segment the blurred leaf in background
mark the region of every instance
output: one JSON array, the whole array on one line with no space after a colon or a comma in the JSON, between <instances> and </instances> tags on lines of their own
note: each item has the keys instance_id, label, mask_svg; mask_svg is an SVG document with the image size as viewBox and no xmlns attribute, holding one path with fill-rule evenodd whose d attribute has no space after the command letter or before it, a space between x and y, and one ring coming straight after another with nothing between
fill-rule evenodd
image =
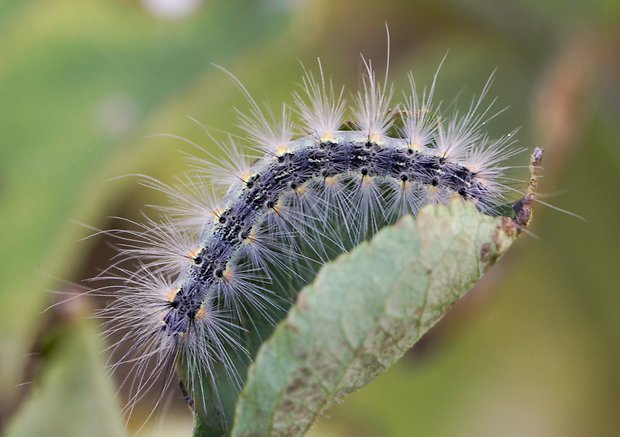
<instances>
[{"instance_id":1,"label":"blurred leaf in background","mask_svg":"<svg viewBox=\"0 0 620 437\"><path fill-rule=\"evenodd\" d=\"M544 200L586 217L587 224L543 206L537 208L533 231L539 238L522 238L482 284L401 363L339 406L313 430L316 435L529 435L538 436L619 435L617 408L620 403L620 339L618 254L620 204L616 201L620 178L620 29L618 0L497 2L476 0L354 2L321 0L203 1L174 18L153 10L156 1L122 0L4 0L0 5L0 212L2 255L0 274L0 412L5 425L11 416L23 419L65 392L60 381L76 345L99 341L88 323L76 323L57 344L58 352L27 357L54 318L39 312L54 301L49 289L70 289L55 278L77 282L105 267L110 252L98 240L77 241L88 233L70 220L107 228L111 215L137 217L144 204L158 200L130 179L105 181L123 174L145 172L169 181L183 168L178 149L192 152L192 147L174 139L143 138L151 134L172 133L211 147L202 127L186 119L188 115L213 128L236 132L232 106L246 107L234 85L209 64L214 61L235 72L260 101L289 102L301 74L297 59L310 67L319 55L328 71L351 92L359 84L360 51L372 57L378 66L385 56L384 20L389 24L392 40L392 78L401 86L410 67L421 85L429 83L443 55L450 51L438 83L439 100L449 105L460 92L459 105L465 105L497 66L492 96L510 108L488 124L494 136L520 126L520 144L531 149L535 144L547 148L543 191L555 195ZM101 361L85 360L93 375L101 375ZM528 160L524 154L512 162L520 166ZM33 380L31 385L17 387L23 380ZM161 423L176 423L171 416Z\"/></svg>"},{"instance_id":2,"label":"blurred leaf in background","mask_svg":"<svg viewBox=\"0 0 620 437\"><path fill-rule=\"evenodd\" d=\"M86 254L90 245L76 243L85 231L70 221L77 220L93 226L102 226L106 219L124 199L119 195L122 184L104 184L104 178L143 171L154 164L155 158L150 152L136 150L137 138L144 134L141 126L212 67L208 63L236 57L277 31L286 21L286 13L257 4L235 1L206 4L184 22L159 20L137 1L30 1L3 4L0 79L0 130L3 140L0 168L0 215L3 253L0 294L0 360L3 364L0 376L0 412L10 408L26 354L41 320L38 314L49 302L51 296L46 289L59 287L53 277L78 278L80 269L87 265ZM231 32L237 26L244 31Z\"/></svg>"},{"instance_id":3,"label":"blurred leaf in background","mask_svg":"<svg viewBox=\"0 0 620 437\"><path fill-rule=\"evenodd\" d=\"M65 327L64 338L54 352L56 356L43 373L39 387L35 387L31 397L23 406L6 434L13 436L41 436L45 435L64 436L124 436L124 424L118 412L118 406L114 397L115 389L105 374L102 351L98 347L102 343L93 341L96 336L96 329L91 322L83 319Z\"/></svg>"}]
</instances>

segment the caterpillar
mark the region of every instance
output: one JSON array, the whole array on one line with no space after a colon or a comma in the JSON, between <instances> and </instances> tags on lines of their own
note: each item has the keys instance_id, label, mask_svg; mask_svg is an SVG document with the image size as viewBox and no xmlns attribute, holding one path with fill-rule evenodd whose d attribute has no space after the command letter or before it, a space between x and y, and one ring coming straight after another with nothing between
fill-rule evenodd
<instances>
[{"instance_id":1,"label":"caterpillar","mask_svg":"<svg viewBox=\"0 0 620 437\"><path fill-rule=\"evenodd\" d=\"M409 73L409 89L395 105L394 86L378 79L371 63L365 60L361 91L353 95L353 105L347 105L343 88L335 88L318 62L318 76L305 69L300 92L294 93L295 112L301 123L294 123L291 109L284 104L279 120L261 107L237 78L231 76L249 102L249 113L238 112L248 147L243 150L232 136L220 144L224 157L192 158L192 171L172 185L144 176L141 183L167 194L171 202L160 208L161 220L146 218L142 224L131 222L137 229L108 231L118 239L119 258L96 279L116 281L97 290L115 300L99 313L107 320L108 334L118 340L110 347L120 355L113 367L130 365L132 370L122 383L131 391L126 413L163 379L163 391L170 387L176 367L180 369L183 395L190 406L198 409L217 382L213 367L222 366L230 379L240 383L235 356L251 358L241 339L245 333L256 328L258 318L275 324L277 311L285 310L298 288L325 262L375 234L377 230L407 214L416 214L424 205L448 202L453 196L475 204L479 211L490 216L504 213L511 193L526 194L513 186L506 160L524 150L515 147L514 132L492 140L482 130L494 103L484 105L491 79L465 113L446 111L433 103L437 73L430 87L420 91ZM522 200L513 206L524 224L529 218ZM344 121L348 109L353 115L353 123ZM259 155L245 155L248 148Z\"/></svg>"}]
</instances>

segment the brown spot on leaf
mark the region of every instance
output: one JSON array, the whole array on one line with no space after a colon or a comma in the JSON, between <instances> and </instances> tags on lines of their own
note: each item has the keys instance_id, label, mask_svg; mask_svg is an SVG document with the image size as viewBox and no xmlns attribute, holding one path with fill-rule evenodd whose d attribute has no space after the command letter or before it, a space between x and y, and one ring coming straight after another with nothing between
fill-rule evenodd
<instances>
[{"instance_id":1,"label":"brown spot on leaf","mask_svg":"<svg viewBox=\"0 0 620 437\"><path fill-rule=\"evenodd\" d=\"M312 373L311 370L305 367L303 367L298 370L298 374L292 382L288 385L286 389L286 393L290 395L295 393L299 391L307 386L308 380Z\"/></svg>"},{"instance_id":2,"label":"brown spot on leaf","mask_svg":"<svg viewBox=\"0 0 620 437\"><path fill-rule=\"evenodd\" d=\"M297 303L297 307L302 311L306 311L310 309L311 307L306 297L306 293L302 292L298 294Z\"/></svg>"},{"instance_id":3,"label":"brown spot on leaf","mask_svg":"<svg viewBox=\"0 0 620 437\"><path fill-rule=\"evenodd\" d=\"M491 243L484 243L481 249L480 258L485 266L485 268L493 264L497 258L497 255Z\"/></svg>"}]
</instances>

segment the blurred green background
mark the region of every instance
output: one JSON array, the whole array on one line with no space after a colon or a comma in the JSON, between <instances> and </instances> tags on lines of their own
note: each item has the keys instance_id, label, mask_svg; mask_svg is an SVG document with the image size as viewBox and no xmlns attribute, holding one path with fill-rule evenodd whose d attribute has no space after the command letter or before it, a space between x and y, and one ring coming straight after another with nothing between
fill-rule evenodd
<instances>
[{"instance_id":1,"label":"blurred green background","mask_svg":"<svg viewBox=\"0 0 620 437\"><path fill-rule=\"evenodd\" d=\"M113 226L112 216L138 217L145 204L161 200L130 178L110 180L124 174L147 173L169 181L184 168L182 153L192 149L181 141L151 135L165 133L183 136L208 149L212 146L202 127L189 116L212 128L238 133L233 107L247 108L235 86L212 62L233 71L259 100L290 103L300 81L300 61L312 68L318 55L336 83L355 91L360 81L361 51L382 67L386 52L385 21L392 37L391 75L400 93L410 68L419 82L427 85L447 51L436 92L448 104L459 92L464 106L497 67L492 93L507 111L490 122L487 130L495 136L520 126L520 146L545 146L544 200L585 217L586 223L547 207L538 207L531 236L524 236L481 283L395 367L332 411L312 431L315 436L555 436L620 436L620 224L620 2L616 0L425 1L233 0L1 0L0 5L0 376L0 430L12 435L118 435L126 432L119 416L115 388L105 378L105 344L90 317L97 302L80 298L41 312L61 298L51 291L76 292L78 283L104 267L112 251L96 238L79 241L91 232L75 222L102 228ZM176 399L168 416L150 431L151 435L189 435L192 417ZM149 412L134 413L137 424ZM514 163L525 164L528 158L521 154Z\"/></svg>"}]
</instances>

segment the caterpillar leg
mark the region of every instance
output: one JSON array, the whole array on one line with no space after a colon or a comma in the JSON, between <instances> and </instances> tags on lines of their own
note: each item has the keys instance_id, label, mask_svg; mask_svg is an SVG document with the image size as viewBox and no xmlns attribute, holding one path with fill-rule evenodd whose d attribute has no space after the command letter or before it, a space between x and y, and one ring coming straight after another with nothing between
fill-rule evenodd
<instances>
[{"instance_id":1,"label":"caterpillar leg","mask_svg":"<svg viewBox=\"0 0 620 437\"><path fill-rule=\"evenodd\" d=\"M184 385L182 380L179 380L179 386L185 402L188 407L192 413L192 415L195 411L195 406L194 401L189 394Z\"/></svg>"}]
</instances>

